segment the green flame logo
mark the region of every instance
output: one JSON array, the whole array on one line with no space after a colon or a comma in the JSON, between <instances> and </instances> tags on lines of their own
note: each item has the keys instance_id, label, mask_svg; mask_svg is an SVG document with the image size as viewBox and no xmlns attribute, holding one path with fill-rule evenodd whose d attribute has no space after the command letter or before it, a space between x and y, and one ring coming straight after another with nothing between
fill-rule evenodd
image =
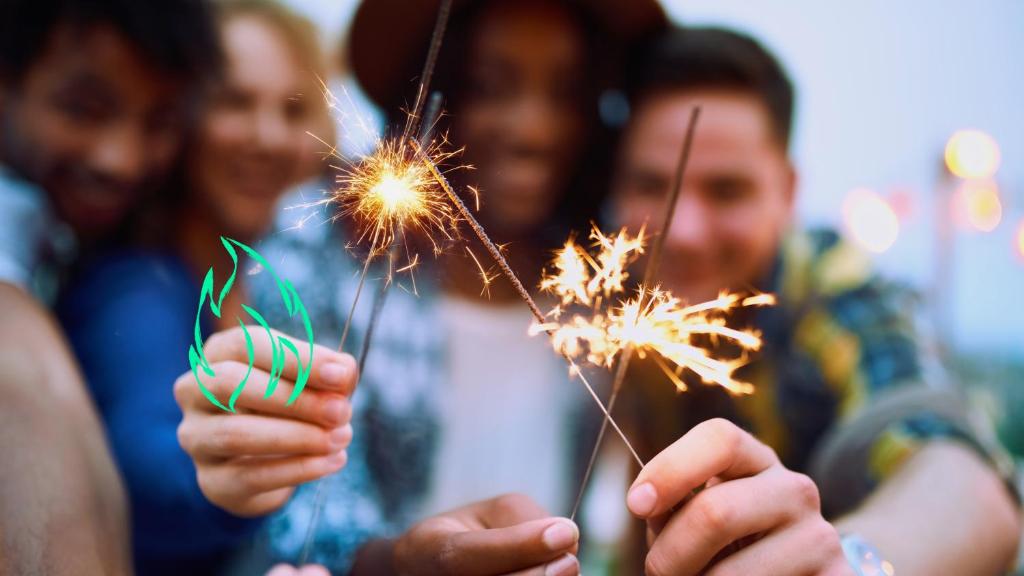
<instances>
[{"instance_id":1,"label":"green flame logo","mask_svg":"<svg viewBox=\"0 0 1024 576\"><path fill-rule=\"evenodd\" d=\"M301 395L309 376L313 360L314 338L308 313L291 283L279 277L267 261L253 249L243 243L221 236L221 241L234 264L231 274L221 289L218 296L214 300L214 268L209 269L202 284L194 330L195 342L189 348L189 361L193 375L202 393L214 405L223 410L234 413L236 400L245 387L254 365L254 350L252 338L245 322L237 318L245 337L248 360L248 368L245 375L236 387L225 405L204 385L201 373L210 379L216 375L204 353L200 325L200 319L206 303L217 318L221 318L221 305L233 286L237 275L238 267L237 247L273 277L289 317L300 316L309 346L308 361L304 363L295 344L290 340L282 336L275 337L264 317L256 310L245 304L241 306L256 324L263 328L272 346L272 362L269 381L263 397L268 398L274 393L284 367L288 353L293 354L298 362L298 373L293 391L286 404L290 405Z\"/></svg>"}]
</instances>

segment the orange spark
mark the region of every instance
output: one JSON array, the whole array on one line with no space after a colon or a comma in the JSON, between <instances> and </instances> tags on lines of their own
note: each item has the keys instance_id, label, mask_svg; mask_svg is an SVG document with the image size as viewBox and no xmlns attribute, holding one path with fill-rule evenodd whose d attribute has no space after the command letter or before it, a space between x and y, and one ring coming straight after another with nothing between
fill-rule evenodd
<instances>
[{"instance_id":1,"label":"orange spark","mask_svg":"<svg viewBox=\"0 0 1024 576\"><path fill-rule=\"evenodd\" d=\"M746 352L760 349L761 339L757 332L728 327L725 316L732 308L772 305L775 297L769 294L742 295L723 292L715 300L688 306L665 289L640 286L632 298L623 298L628 267L644 250L643 231L635 238L623 231L608 237L595 227L591 234L597 253L592 255L570 239L562 250L557 252L552 263L553 272L545 274L541 282L541 289L558 296L561 302L547 314L551 320L531 326L531 333L551 332L554 348L572 357L583 357L591 364L610 368L623 351L630 348L643 358L650 355L680 391L687 388L680 376L684 370L691 370L706 383L719 385L734 394L750 394L754 387L733 377L734 371L746 363ZM741 349L740 357L722 358L699 343L700 336L729 340ZM568 306L584 309L586 313L565 314Z\"/></svg>"}]
</instances>

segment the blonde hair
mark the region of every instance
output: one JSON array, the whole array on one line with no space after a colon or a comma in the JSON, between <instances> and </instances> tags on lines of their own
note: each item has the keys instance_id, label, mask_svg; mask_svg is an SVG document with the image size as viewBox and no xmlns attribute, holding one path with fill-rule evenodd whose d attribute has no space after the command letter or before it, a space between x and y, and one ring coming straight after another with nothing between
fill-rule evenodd
<instances>
[{"instance_id":1,"label":"blonde hair","mask_svg":"<svg viewBox=\"0 0 1024 576\"><path fill-rule=\"evenodd\" d=\"M237 17L254 17L261 20L279 33L300 65L302 72L310 75L310 85L318 87L312 93L301 96L311 105L311 119L314 125L313 132L332 148L336 138L335 127L325 98L319 91L319 84L327 82L328 67L326 55L321 44L318 28L312 21L296 12L278 0L218 0L214 4L217 17L221 27ZM316 154L308 171L315 175L322 170L320 155Z\"/></svg>"},{"instance_id":2,"label":"blonde hair","mask_svg":"<svg viewBox=\"0 0 1024 576\"><path fill-rule=\"evenodd\" d=\"M308 71L322 79L326 77L326 62L319 37L319 32L315 24L307 18L299 14L277 0L219 0L214 4L219 21L222 25L231 19L242 16L253 16L261 19L280 33L297 58Z\"/></svg>"}]
</instances>

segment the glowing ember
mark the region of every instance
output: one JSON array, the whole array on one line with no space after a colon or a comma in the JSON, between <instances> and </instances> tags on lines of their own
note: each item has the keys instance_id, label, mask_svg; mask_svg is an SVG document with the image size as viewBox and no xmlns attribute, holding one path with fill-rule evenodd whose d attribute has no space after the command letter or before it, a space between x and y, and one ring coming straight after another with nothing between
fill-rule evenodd
<instances>
[{"instance_id":1,"label":"glowing ember","mask_svg":"<svg viewBox=\"0 0 1024 576\"><path fill-rule=\"evenodd\" d=\"M753 393L753 386L733 378L734 371L746 363L746 351L757 351L761 345L760 334L728 327L725 316L734 308L772 305L776 301L770 293L745 296L724 292L715 300L688 307L668 291L640 286L633 298L623 299L628 265L642 253L644 245L643 232L632 238L623 230L610 238L595 228L591 235L598 252L593 256L571 240L556 255L552 264L555 271L542 279L541 288L560 297L560 304L548 312L549 322L533 324L531 334L550 331L555 349L573 357L583 357L591 364L610 368L625 349L631 348L642 358L650 355L680 391L687 389L680 375L686 369L695 373L706 383L720 385L733 394ZM741 354L734 358L719 358L696 340L716 342L725 339L739 346ZM586 314L578 313L564 318L568 306L584 309Z\"/></svg>"},{"instance_id":2,"label":"glowing ember","mask_svg":"<svg viewBox=\"0 0 1024 576\"><path fill-rule=\"evenodd\" d=\"M357 242L368 242L374 254L384 251L394 240L399 231L418 228L432 244L436 252L440 250L438 239L453 239L456 216L444 194L427 168L397 141L384 140L374 153L364 158L351 169L343 169L337 180L339 186L327 200L339 206L338 217L352 217L357 226ZM442 153L440 145L434 145L431 150L433 157L439 162L451 157L454 153Z\"/></svg>"}]
</instances>

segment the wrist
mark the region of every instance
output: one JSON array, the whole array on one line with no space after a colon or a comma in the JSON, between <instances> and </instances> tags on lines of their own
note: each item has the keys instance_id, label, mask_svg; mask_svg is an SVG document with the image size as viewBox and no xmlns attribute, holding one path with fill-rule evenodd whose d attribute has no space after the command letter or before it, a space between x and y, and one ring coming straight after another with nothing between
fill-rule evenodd
<instances>
[{"instance_id":1,"label":"wrist","mask_svg":"<svg viewBox=\"0 0 1024 576\"><path fill-rule=\"evenodd\" d=\"M855 533L849 533L841 536L841 543L844 555L848 563L853 568L855 576L893 576L894 568L891 563L884 559L878 549L866 539Z\"/></svg>"}]
</instances>

